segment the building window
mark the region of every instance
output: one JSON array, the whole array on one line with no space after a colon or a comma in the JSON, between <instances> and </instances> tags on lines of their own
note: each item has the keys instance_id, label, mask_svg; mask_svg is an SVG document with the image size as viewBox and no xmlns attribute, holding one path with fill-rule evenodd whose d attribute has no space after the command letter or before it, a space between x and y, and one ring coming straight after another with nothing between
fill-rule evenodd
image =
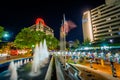
<instances>
[{"instance_id":1,"label":"building window","mask_svg":"<svg viewBox=\"0 0 120 80\"><path fill-rule=\"evenodd\" d=\"M106 21L110 21L112 19L110 17L106 19Z\"/></svg>"},{"instance_id":2,"label":"building window","mask_svg":"<svg viewBox=\"0 0 120 80\"><path fill-rule=\"evenodd\" d=\"M95 18L93 15L92 18Z\"/></svg>"},{"instance_id":3,"label":"building window","mask_svg":"<svg viewBox=\"0 0 120 80\"><path fill-rule=\"evenodd\" d=\"M118 32L118 35L120 35L120 32Z\"/></svg>"},{"instance_id":4,"label":"building window","mask_svg":"<svg viewBox=\"0 0 120 80\"><path fill-rule=\"evenodd\" d=\"M113 29L111 30L113 31L119 31L119 29L117 28Z\"/></svg>"},{"instance_id":5,"label":"building window","mask_svg":"<svg viewBox=\"0 0 120 80\"><path fill-rule=\"evenodd\" d=\"M109 32L113 31L109 29Z\"/></svg>"}]
</instances>

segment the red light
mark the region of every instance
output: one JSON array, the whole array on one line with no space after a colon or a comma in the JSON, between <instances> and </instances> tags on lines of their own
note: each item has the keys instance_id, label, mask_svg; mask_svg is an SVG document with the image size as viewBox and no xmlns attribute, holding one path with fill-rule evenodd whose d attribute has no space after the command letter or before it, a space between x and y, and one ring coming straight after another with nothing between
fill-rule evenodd
<instances>
[{"instance_id":1,"label":"red light","mask_svg":"<svg viewBox=\"0 0 120 80\"><path fill-rule=\"evenodd\" d=\"M43 19L41 18L37 18L36 20L36 24L42 23L45 27L45 23Z\"/></svg>"}]
</instances>

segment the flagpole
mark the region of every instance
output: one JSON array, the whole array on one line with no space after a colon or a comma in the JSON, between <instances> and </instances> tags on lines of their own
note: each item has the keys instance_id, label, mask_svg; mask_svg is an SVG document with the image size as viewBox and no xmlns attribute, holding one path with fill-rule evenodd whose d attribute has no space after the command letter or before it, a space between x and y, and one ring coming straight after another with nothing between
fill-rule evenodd
<instances>
[{"instance_id":1,"label":"flagpole","mask_svg":"<svg viewBox=\"0 0 120 80\"><path fill-rule=\"evenodd\" d=\"M63 32L64 36L63 40L64 46L64 65L66 70L66 36L65 23L65 14L63 14L63 21L64 33Z\"/></svg>"}]
</instances>

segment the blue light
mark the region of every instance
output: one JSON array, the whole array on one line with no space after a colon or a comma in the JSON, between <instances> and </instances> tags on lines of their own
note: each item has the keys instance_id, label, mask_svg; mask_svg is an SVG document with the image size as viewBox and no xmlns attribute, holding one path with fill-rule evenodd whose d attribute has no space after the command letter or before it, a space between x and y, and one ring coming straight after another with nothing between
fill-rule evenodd
<instances>
[{"instance_id":1,"label":"blue light","mask_svg":"<svg viewBox=\"0 0 120 80\"><path fill-rule=\"evenodd\" d=\"M4 37L9 37L9 35L8 34L4 34Z\"/></svg>"}]
</instances>

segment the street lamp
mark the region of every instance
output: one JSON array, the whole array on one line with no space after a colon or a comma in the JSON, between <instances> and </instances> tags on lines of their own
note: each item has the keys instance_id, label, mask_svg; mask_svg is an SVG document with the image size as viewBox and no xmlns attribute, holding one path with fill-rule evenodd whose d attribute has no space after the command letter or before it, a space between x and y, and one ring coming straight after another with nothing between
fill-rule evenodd
<instances>
[{"instance_id":1,"label":"street lamp","mask_svg":"<svg viewBox=\"0 0 120 80\"><path fill-rule=\"evenodd\" d=\"M5 32L4 37L8 37L10 36L6 33Z\"/></svg>"},{"instance_id":2,"label":"street lamp","mask_svg":"<svg viewBox=\"0 0 120 80\"><path fill-rule=\"evenodd\" d=\"M8 39L10 36L8 32L4 32L3 36L3 40L8 40Z\"/></svg>"},{"instance_id":3,"label":"street lamp","mask_svg":"<svg viewBox=\"0 0 120 80\"><path fill-rule=\"evenodd\" d=\"M109 42L112 43L113 43L113 39L110 39Z\"/></svg>"}]
</instances>

